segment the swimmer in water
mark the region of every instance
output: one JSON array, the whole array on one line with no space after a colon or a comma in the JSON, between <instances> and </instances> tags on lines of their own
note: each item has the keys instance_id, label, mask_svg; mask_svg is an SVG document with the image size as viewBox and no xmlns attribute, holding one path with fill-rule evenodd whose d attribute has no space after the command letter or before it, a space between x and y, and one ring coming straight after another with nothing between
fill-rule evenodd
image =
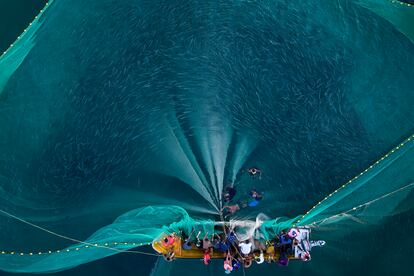
<instances>
[{"instance_id":1,"label":"swimmer in water","mask_svg":"<svg viewBox=\"0 0 414 276\"><path fill-rule=\"evenodd\" d=\"M233 199L236 194L236 192L237 192L235 187L229 186L227 187L226 187L224 192L223 195L223 199L225 203L229 202Z\"/></svg>"},{"instance_id":2,"label":"swimmer in water","mask_svg":"<svg viewBox=\"0 0 414 276\"><path fill-rule=\"evenodd\" d=\"M240 210L240 206L237 204L233 205L228 205L223 207L221 211L222 211L222 212L226 210L227 212L226 216L232 215L236 213L236 212Z\"/></svg>"},{"instance_id":3,"label":"swimmer in water","mask_svg":"<svg viewBox=\"0 0 414 276\"><path fill-rule=\"evenodd\" d=\"M262 171L259 169L255 167L251 167L253 168L248 168L247 171L251 177L252 176L253 178L257 178L261 179L261 177Z\"/></svg>"}]
</instances>

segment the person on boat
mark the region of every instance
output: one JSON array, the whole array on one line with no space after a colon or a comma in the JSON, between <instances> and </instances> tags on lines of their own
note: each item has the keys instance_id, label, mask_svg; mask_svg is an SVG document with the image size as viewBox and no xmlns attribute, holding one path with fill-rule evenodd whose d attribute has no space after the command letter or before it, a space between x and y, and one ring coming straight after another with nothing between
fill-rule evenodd
<instances>
[{"instance_id":1,"label":"person on boat","mask_svg":"<svg viewBox=\"0 0 414 276\"><path fill-rule=\"evenodd\" d=\"M291 228L288 232L288 234L289 238L290 238L294 239L295 237L299 242L301 239L300 230L295 228Z\"/></svg>"},{"instance_id":2,"label":"person on boat","mask_svg":"<svg viewBox=\"0 0 414 276\"><path fill-rule=\"evenodd\" d=\"M254 207L258 205L263 198L263 194L258 192L256 189L252 189L249 194L250 195L250 199L248 203L246 204L250 207Z\"/></svg>"},{"instance_id":3,"label":"person on boat","mask_svg":"<svg viewBox=\"0 0 414 276\"><path fill-rule=\"evenodd\" d=\"M289 259L286 254L287 253L282 252L280 255L279 259L278 260L278 264L281 266L288 266L289 260Z\"/></svg>"},{"instance_id":4,"label":"person on boat","mask_svg":"<svg viewBox=\"0 0 414 276\"><path fill-rule=\"evenodd\" d=\"M266 252L268 256L267 262L270 263L274 260L275 254L275 248L276 248L275 246L270 244L266 249Z\"/></svg>"},{"instance_id":5,"label":"person on boat","mask_svg":"<svg viewBox=\"0 0 414 276\"><path fill-rule=\"evenodd\" d=\"M173 235L169 235L167 236L163 239L162 243L164 247L169 247L173 245L175 241L174 237Z\"/></svg>"},{"instance_id":6,"label":"person on boat","mask_svg":"<svg viewBox=\"0 0 414 276\"><path fill-rule=\"evenodd\" d=\"M175 252L172 250L171 249L168 253L164 254L163 255L164 259L168 262L170 262L174 260L175 258Z\"/></svg>"},{"instance_id":7,"label":"person on boat","mask_svg":"<svg viewBox=\"0 0 414 276\"><path fill-rule=\"evenodd\" d=\"M261 179L261 177L262 171L259 169L255 167L250 167L252 168L248 168L247 171L249 175L255 178L257 177L257 178Z\"/></svg>"},{"instance_id":8,"label":"person on boat","mask_svg":"<svg viewBox=\"0 0 414 276\"><path fill-rule=\"evenodd\" d=\"M256 250L260 251L265 251L267 246L266 247L266 242L263 236L260 235L262 234L256 234L258 231L259 233L258 229L255 230L256 232L253 241L253 246Z\"/></svg>"},{"instance_id":9,"label":"person on boat","mask_svg":"<svg viewBox=\"0 0 414 276\"><path fill-rule=\"evenodd\" d=\"M293 241L292 245L294 246L294 247L299 245L299 241L295 238Z\"/></svg>"},{"instance_id":10,"label":"person on boat","mask_svg":"<svg viewBox=\"0 0 414 276\"><path fill-rule=\"evenodd\" d=\"M233 258L232 263L233 270L238 270L241 266L241 261L236 258Z\"/></svg>"},{"instance_id":11,"label":"person on boat","mask_svg":"<svg viewBox=\"0 0 414 276\"><path fill-rule=\"evenodd\" d=\"M230 256L230 252L228 252L224 261L223 266L226 274L228 274L232 272L233 268L232 263L232 259L233 259L231 255Z\"/></svg>"},{"instance_id":12,"label":"person on boat","mask_svg":"<svg viewBox=\"0 0 414 276\"><path fill-rule=\"evenodd\" d=\"M292 238L289 237L288 234L282 234L279 239L279 244L277 244L277 247L281 246L288 245L292 244L293 241Z\"/></svg>"},{"instance_id":13,"label":"person on boat","mask_svg":"<svg viewBox=\"0 0 414 276\"><path fill-rule=\"evenodd\" d=\"M215 234L213 237L212 241L211 242L214 249L218 250L220 247L221 237L219 235ZM226 249L225 251L227 251Z\"/></svg>"},{"instance_id":14,"label":"person on boat","mask_svg":"<svg viewBox=\"0 0 414 276\"><path fill-rule=\"evenodd\" d=\"M229 244L228 240L225 239L225 240L220 241L218 245L218 249L220 252L224 252L223 253L228 251L230 247L230 242Z\"/></svg>"},{"instance_id":15,"label":"person on boat","mask_svg":"<svg viewBox=\"0 0 414 276\"><path fill-rule=\"evenodd\" d=\"M236 192L237 192L235 187L233 186L227 186L225 189L223 196L224 202L228 203L228 202L232 201L232 200L236 194Z\"/></svg>"},{"instance_id":16,"label":"person on boat","mask_svg":"<svg viewBox=\"0 0 414 276\"><path fill-rule=\"evenodd\" d=\"M208 237L208 233L206 233L203 239L203 244L202 246L204 250L208 250L208 249L212 248L212 244L209 238Z\"/></svg>"},{"instance_id":17,"label":"person on boat","mask_svg":"<svg viewBox=\"0 0 414 276\"><path fill-rule=\"evenodd\" d=\"M203 261L205 265L209 265L211 262L211 257L213 250L212 252L212 248L210 248L206 250L205 249L203 257Z\"/></svg>"},{"instance_id":18,"label":"person on boat","mask_svg":"<svg viewBox=\"0 0 414 276\"><path fill-rule=\"evenodd\" d=\"M185 250L190 250L192 249L191 238L194 231L194 229L187 238L185 238L183 245L182 243L182 248Z\"/></svg>"},{"instance_id":19,"label":"person on boat","mask_svg":"<svg viewBox=\"0 0 414 276\"><path fill-rule=\"evenodd\" d=\"M195 244L197 248L202 249L203 247L203 243L201 239L199 237L201 233L201 231L199 231L196 237L196 244Z\"/></svg>"},{"instance_id":20,"label":"person on boat","mask_svg":"<svg viewBox=\"0 0 414 276\"><path fill-rule=\"evenodd\" d=\"M264 255L263 250L260 250L260 252L259 256L257 256L256 255L255 260L257 264L262 264L264 261Z\"/></svg>"},{"instance_id":21,"label":"person on boat","mask_svg":"<svg viewBox=\"0 0 414 276\"><path fill-rule=\"evenodd\" d=\"M311 260L311 256L309 252L307 251L304 252L300 254L300 259L301 257L302 261L309 261Z\"/></svg>"},{"instance_id":22,"label":"person on boat","mask_svg":"<svg viewBox=\"0 0 414 276\"><path fill-rule=\"evenodd\" d=\"M239 246L241 253L246 256L250 254L252 250L252 246L253 244L249 241L251 240L247 240L245 241L240 243Z\"/></svg>"},{"instance_id":23,"label":"person on boat","mask_svg":"<svg viewBox=\"0 0 414 276\"><path fill-rule=\"evenodd\" d=\"M244 267L245 268L249 268L252 264L252 259L248 257L246 258L245 258L243 263Z\"/></svg>"},{"instance_id":24,"label":"person on boat","mask_svg":"<svg viewBox=\"0 0 414 276\"><path fill-rule=\"evenodd\" d=\"M238 240L236 235L232 229L231 229L227 237L227 241L231 244L236 244Z\"/></svg>"}]
</instances>

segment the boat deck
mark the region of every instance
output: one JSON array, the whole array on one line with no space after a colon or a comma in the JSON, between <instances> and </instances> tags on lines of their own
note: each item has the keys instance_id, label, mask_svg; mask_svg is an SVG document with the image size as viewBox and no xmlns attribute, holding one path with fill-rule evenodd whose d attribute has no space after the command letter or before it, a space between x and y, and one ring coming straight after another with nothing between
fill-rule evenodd
<instances>
[{"instance_id":1,"label":"boat deck","mask_svg":"<svg viewBox=\"0 0 414 276\"><path fill-rule=\"evenodd\" d=\"M173 251L174 253L174 257L180 259L203 259L204 251L205 250L197 248L195 245L192 245L192 249L188 250L184 250L182 247L182 241L180 237L175 236L174 244L166 248L160 240L153 241L152 246L154 250L161 254L166 254ZM278 260L280 253L278 250L275 251L273 246L269 246L264 254L265 260ZM226 257L226 253L220 252L215 249L211 255L211 259L223 259ZM288 259L298 259L294 255L290 255ZM259 256L260 252L253 253L254 258Z\"/></svg>"}]
</instances>

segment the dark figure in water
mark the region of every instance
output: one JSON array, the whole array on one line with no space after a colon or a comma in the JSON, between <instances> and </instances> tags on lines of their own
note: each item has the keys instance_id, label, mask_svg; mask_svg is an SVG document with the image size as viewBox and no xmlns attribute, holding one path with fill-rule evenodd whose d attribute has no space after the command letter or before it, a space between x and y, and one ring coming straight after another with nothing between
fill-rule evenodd
<instances>
[{"instance_id":1,"label":"dark figure in water","mask_svg":"<svg viewBox=\"0 0 414 276\"><path fill-rule=\"evenodd\" d=\"M225 203L229 202L233 199L236 194L236 192L237 192L235 187L229 186L227 187L226 187L224 192L223 195L223 199Z\"/></svg>"},{"instance_id":2,"label":"dark figure in water","mask_svg":"<svg viewBox=\"0 0 414 276\"><path fill-rule=\"evenodd\" d=\"M248 168L247 171L251 177L252 176L253 178L257 178L261 179L261 177L262 171L259 169L255 167L251 167L253 168Z\"/></svg>"},{"instance_id":3,"label":"dark figure in water","mask_svg":"<svg viewBox=\"0 0 414 276\"><path fill-rule=\"evenodd\" d=\"M250 207L254 207L258 205L263 198L263 193L258 192L256 189L252 189L249 194L251 198L248 203L249 208Z\"/></svg>"}]
</instances>

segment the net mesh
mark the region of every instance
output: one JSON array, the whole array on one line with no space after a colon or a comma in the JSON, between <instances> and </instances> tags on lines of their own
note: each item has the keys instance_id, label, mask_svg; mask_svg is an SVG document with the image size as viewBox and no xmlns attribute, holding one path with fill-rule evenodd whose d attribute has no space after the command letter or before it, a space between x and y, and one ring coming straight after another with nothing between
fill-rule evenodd
<instances>
[{"instance_id":1,"label":"net mesh","mask_svg":"<svg viewBox=\"0 0 414 276\"><path fill-rule=\"evenodd\" d=\"M414 106L412 68L414 62L413 7L386 0L292 1L244 1L60 0L51 1L22 36L0 59L0 208L21 219L80 241L63 242L48 232L32 239L33 228L3 212L0 235L4 250L0 257L0 269L11 272L53 272L67 269L147 244L163 233L175 231L213 233L213 222L224 204L221 197L225 186L236 187L237 194L232 204L243 206L250 202L249 192L254 188L265 196L258 206L242 208L230 218L239 238L246 239L253 236L269 240L282 230L295 226L311 226L314 238L328 240L324 265L341 263L330 252L347 257L355 255L342 238L413 210L414 156L412 110ZM252 178L245 169L254 166L262 170L261 178ZM178 273L184 265L179 264L171 273Z\"/></svg>"}]
</instances>

